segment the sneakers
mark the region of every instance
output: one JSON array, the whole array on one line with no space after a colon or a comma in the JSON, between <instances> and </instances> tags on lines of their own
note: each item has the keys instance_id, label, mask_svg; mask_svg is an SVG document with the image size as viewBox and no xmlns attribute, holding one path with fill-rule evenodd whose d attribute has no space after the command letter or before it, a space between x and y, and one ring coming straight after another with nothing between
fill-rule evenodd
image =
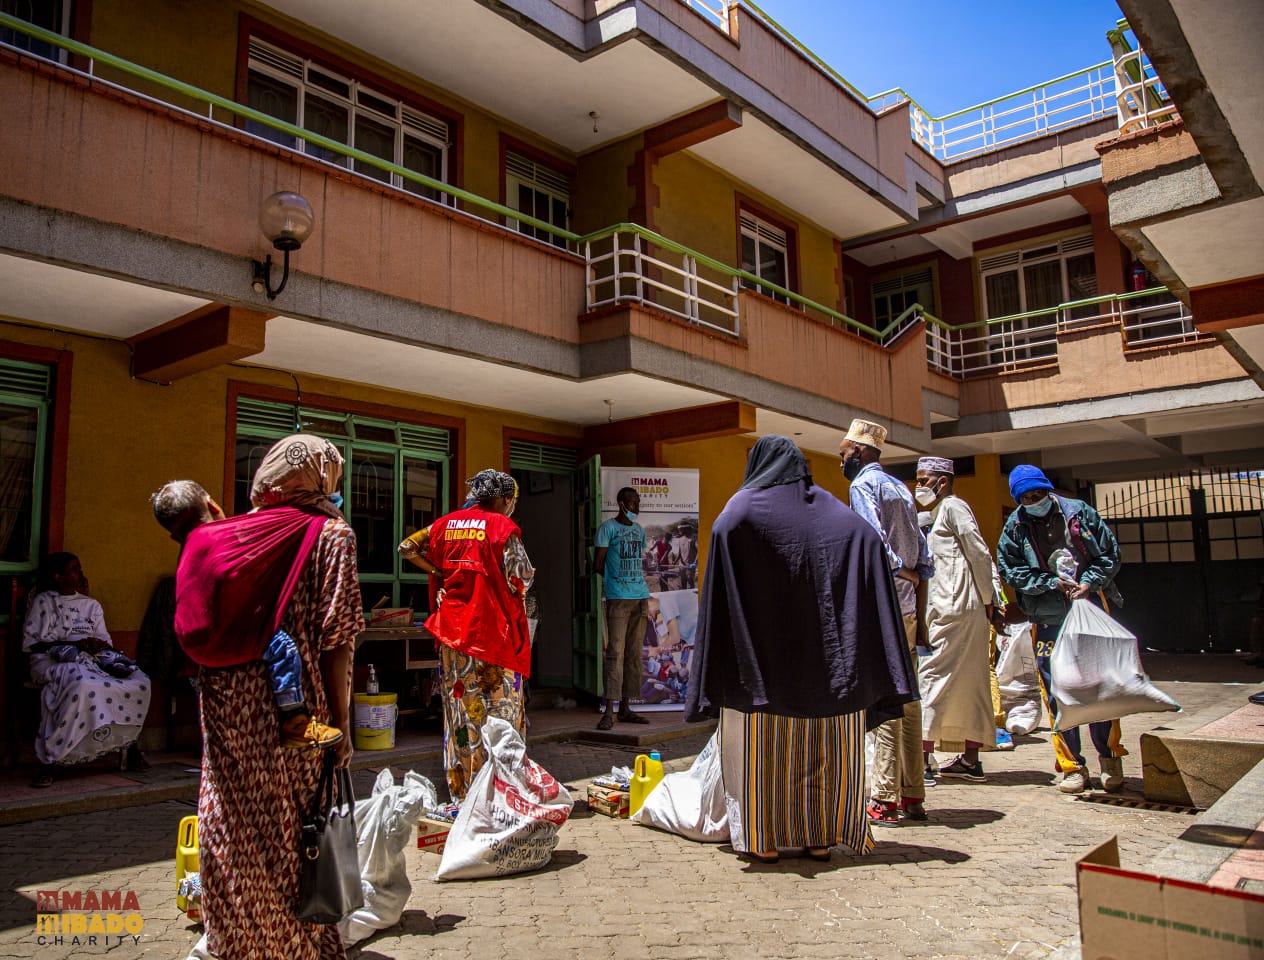
<instances>
[{"instance_id":1,"label":"sneakers","mask_svg":"<svg viewBox=\"0 0 1264 960\"><path fill-rule=\"evenodd\" d=\"M314 720L304 713L296 713L281 722L281 747L289 749L318 748L333 747L345 737L342 731Z\"/></svg>"},{"instance_id":2,"label":"sneakers","mask_svg":"<svg viewBox=\"0 0 1264 960\"><path fill-rule=\"evenodd\" d=\"M916 799L906 798L901 801L901 813L904 818L915 821L927 821L929 818L923 801Z\"/></svg>"},{"instance_id":3,"label":"sneakers","mask_svg":"<svg viewBox=\"0 0 1264 960\"><path fill-rule=\"evenodd\" d=\"M962 756L958 756L949 765L938 768L940 777L966 780L970 782L980 783L987 782L981 761L969 765Z\"/></svg>"},{"instance_id":4,"label":"sneakers","mask_svg":"<svg viewBox=\"0 0 1264 960\"><path fill-rule=\"evenodd\" d=\"M1011 735L1008 730L1001 728L996 728L996 742L995 749L999 751L1010 751L1016 749Z\"/></svg>"},{"instance_id":5,"label":"sneakers","mask_svg":"<svg viewBox=\"0 0 1264 960\"><path fill-rule=\"evenodd\" d=\"M899 809L895 803L871 799L867 805L866 812L871 823L881 825L899 825Z\"/></svg>"},{"instance_id":6,"label":"sneakers","mask_svg":"<svg viewBox=\"0 0 1264 960\"><path fill-rule=\"evenodd\" d=\"M1079 767L1064 774L1058 788L1061 792L1069 794L1082 793L1088 788L1088 773L1085 767Z\"/></svg>"},{"instance_id":7,"label":"sneakers","mask_svg":"<svg viewBox=\"0 0 1264 960\"><path fill-rule=\"evenodd\" d=\"M1100 757L1100 781L1102 789L1109 793L1115 793L1122 789L1125 783L1121 758Z\"/></svg>"},{"instance_id":8,"label":"sneakers","mask_svg":"<svg viewBox=\"0 0 1264 960\"><path fill-rule=\"evenodd\" d=\"M932 759L932 762L928 762L924 769L924 786L929 787L935 786L937 782L936 777L938 771Z\"/></svg>"}]
</instances>

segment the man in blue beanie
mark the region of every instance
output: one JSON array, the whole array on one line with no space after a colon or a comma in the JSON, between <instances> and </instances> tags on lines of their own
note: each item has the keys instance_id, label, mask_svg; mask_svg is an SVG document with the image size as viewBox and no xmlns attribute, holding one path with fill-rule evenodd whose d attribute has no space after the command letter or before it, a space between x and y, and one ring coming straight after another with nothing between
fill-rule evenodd
<instances>
[{"instance_id":1,"label":"man in blue beanie","mask_svg":"<svg viewBox=\"0 0 1264 960\"><path fill-rule=\"evenodd\" d=\"M1038 467L1020 464L1009 473L1010 493L1018 506L1007 519L996 552L1001 578L1015 589L1019 606L1033 625L1033 644L1047 709L1052 722L1057 713L1050 697L1050 656L1073 600L1087 598L1108 610L1123 603L1114 581L1121 563L1117 541L1096 510L1083 501L1053 494L1053 485ZM1128 753L1121 745L1118 719L1089 724L1091 739L1100 759L1101 787L1111 793L1123 787L1122 757ZM1065 793L1082 793L1090 784L1078 726L1053 734L1057 771L1064 774L1058 788Z\"/></svg>"}]
</instances>

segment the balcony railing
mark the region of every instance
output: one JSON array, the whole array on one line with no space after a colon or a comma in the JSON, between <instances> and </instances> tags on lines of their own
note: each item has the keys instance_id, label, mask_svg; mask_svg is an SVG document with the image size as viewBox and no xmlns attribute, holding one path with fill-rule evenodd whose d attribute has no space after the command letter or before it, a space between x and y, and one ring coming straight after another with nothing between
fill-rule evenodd
<instances>
[{"instance_id":1,"label":"balcony railing","mask_svg":"<svg viewBox=\"0 0 1264 960\"><path fill-rule=\"evenodd\" d=\"M730 8L737 5L737 0L679 0L683 5L692 9L705 19L713 23L724 33L729 33L730 18L729 13Z\"/></svg>"},{"instance_id":2,"label":"balcony railing","mask_svg":"<svg viewBox=\"0 0 1264 960\"><path fill-rule=\"evenodd\" d=\"M1068 330L1117 323L1127 350L1201 340L1185 307L1163 288L1061 304L1054 308L952 328L916 303L881 330L741 269L723 263L640 226L623 223L582 236L528 216L506 206L351 147L0 12L0 38L8 31L42 42L52 52L46 56L1 40L0 47L176 111L299 156L299 151L250 134L222 117L248 120L362 164L394 174L408 182L457 199L490 217L444 207L452 215L491 223L494 216L527 225L583 257L586 265L586 301L588 311L628 303L646 306L723 335L741 336L741 288L753 288L819 321L848 331L887 348L920 323L925 325L928 366L956 378L986 375L1056 361L1058 335ZM341 175L360 177L380 189L380 179L336 163L329 165ZM100 65L138 82L136 87L97 76ZM87 66L68 67L59 61L60 49L83 60ZM557 247L557 243L522 235L520 241ZM138 88L142 85L171 97L167 101ZM205 110L197 113L180 104L192 100ZM411 202L439 204L408 193Z\"/></svg>"},{"instance_id":3,"label":"balcony railing","mask_svg":"<svg viewBox=\"0 0 1264 960\"><path fill-rule=\"evenodd\" d=\"M1119 20L1115 30L1108 31L1107 36L1114 55L1114 71L1116 79L1116 100L1121 134L1151 126L1177 118L1179 114L1151 63L1139 45L1134 49L1129 39L1130 28L1126 20Z\"/></svg>"},{"instance_id":4,"label":"balcony railing","mask_svg":"<svg viewBox=\"0 0 1264 960\"><path fill-rule=\"evenodd\" d=\"M1003 317L952 328L925 313L919 304L909 308L897 321L907 325L910 315L926 319L928 364L933 369L957 378L987 376L1057 363L1059 337L1064 334L1112 326L1119 330L1125 352L1152 347L1173 346L1207 339L1195 329L1192 317L1185 305L1162 287L1065 303L1052 308Z\"/></svg>"}]
</instances>

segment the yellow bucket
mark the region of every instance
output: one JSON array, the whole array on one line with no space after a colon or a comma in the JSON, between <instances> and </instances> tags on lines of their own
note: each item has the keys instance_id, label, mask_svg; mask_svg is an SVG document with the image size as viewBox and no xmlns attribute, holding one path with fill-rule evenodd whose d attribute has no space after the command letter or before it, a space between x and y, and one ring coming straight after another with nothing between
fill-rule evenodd
<instances>
[{"instance_id":1,"label":"yellow bucket","mask_svg":"<svg viewBox=\"0 0 1264 960\"><path fill-rule=\"evenodd\" d=\"M179 824L176 854L176 885L179 890L179 881L189 874L199 872L199 855L197 829L199 820L195 814L182 818ZM187 899L177 892L177 907L184 913L187 909Z\"/></svg>"},{"instance_id":2,"label":"yellow bucket","mask_svg":"<svg viewBox=\"0 0 1264 960\"><path fill-rule=\"evenodd\" d=\"M353 695L353 745L356 750L382 750L394 748L395 743L395 727L397 715L397 695L393 693L372 695L358 693Z\"/></svg>"}]
</instances>

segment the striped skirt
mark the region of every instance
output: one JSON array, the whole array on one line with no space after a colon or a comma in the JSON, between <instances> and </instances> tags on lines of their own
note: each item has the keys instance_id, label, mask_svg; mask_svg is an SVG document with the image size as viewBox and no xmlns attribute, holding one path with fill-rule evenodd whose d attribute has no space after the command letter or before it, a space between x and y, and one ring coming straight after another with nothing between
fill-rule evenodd
<instances>
[{"instance_id":1,"label":"striped skirt","mask_svg":"<svg viewBox=\"0 0 1264 960\"><path fill-rule=\"evenodd\" d=\"M767 852L776 848L844 846L853 854L867 854L874 848L864 804L864 713L817 719L796 718L760 713L745 713L725 708L721 720L721 758L732 845L739 852Z\"/></svg>"}]
</instances>

